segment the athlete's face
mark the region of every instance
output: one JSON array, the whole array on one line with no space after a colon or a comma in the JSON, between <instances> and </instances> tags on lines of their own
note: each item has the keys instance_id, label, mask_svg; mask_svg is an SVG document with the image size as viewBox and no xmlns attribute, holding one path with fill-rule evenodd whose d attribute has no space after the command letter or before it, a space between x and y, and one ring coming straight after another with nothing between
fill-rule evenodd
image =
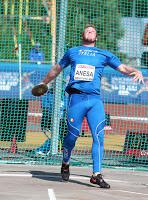
<instances>
[{"instance_id":1,"label":"athlete's face","mask_svg":"<svg viewBox=\"0 0 148 200\"><path fill-rule=\"evenodd\" d=\"M97 34L95 28L91 27L89 27L85 29L83 33L83 41L85 42L94 43L96 40Z\"/></svg>"}]
</instances>

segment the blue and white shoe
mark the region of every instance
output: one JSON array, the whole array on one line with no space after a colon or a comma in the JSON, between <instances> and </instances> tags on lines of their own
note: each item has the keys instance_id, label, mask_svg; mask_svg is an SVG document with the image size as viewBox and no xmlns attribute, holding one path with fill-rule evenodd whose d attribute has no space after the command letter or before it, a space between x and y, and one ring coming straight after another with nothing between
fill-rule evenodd
<instances>
[{"instance_id":1,"label":"blue and white shoe","mask_svg":"<svg viewBox=\"0 0 148 200\"><path fill-rule=\"evenodd\" d=\"M47 154L40 150L38 151L36 150L35 152L36 156L40 156L43 157L47 156Z\"/></svg>"},{"instance_id":2,"label":"blue and white shoe","mask_svg":"<svg viewBox=\"0 0 148 200\"><path fill-rule=\"evenodd\" d=\"M50 152L51 140L49 139L45 141L43 145L42 145L35 150L35 154L38 156L47 156Z\"/></svg>"}]
</instances>

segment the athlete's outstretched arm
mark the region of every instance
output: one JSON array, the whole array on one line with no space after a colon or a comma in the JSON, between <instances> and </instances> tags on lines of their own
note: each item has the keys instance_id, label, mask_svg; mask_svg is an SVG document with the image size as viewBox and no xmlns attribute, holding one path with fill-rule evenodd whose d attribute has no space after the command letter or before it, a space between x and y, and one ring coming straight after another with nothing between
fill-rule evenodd
<instances>
[{"instance_id":1,"label":"athlete's outstretched arm","mask_svg":"<svg viewBox=\"0 0 148 200\"><path fill-rule=\"evenodd\" d=\"M53 66L50 70L46 76L43 80L42 82L46 84L47 84L59 75L59 74L62 70L62 67L58 64L57 64Z\"/></svg>"},{"instance_id":2,"label":"athlete's outstretched arm","mask_svg":"<svg viewBox=\"0 0 148 200\"><path fill-rule=\"evenodd\" d=\"M116 69L119 71L123 74L127 75L128 76L133 76L133 80L134 82L139 81L140 84L142 82L144 85L144 78L141 72L141 71L138 70L134 68L128 66L124 64L122 64Z\"/></svg>"}]
</instances>

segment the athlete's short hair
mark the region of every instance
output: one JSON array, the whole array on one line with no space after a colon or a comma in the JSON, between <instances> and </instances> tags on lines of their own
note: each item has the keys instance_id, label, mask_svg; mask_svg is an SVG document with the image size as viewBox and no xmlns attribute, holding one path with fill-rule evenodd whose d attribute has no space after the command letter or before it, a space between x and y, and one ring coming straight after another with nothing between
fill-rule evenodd
<instances>
[{"instance_id":1,"label":"athlete's short hair","mask_svg":"<svg viewBox=\"0 0 148 200\"><path fill-rule=\"evenodd\" d=\"M88 28L89 27L91 27L95 29L96 30L96 27L92 24L87 24L84 28L84 30ZM98 31L96 31L96 32L97 32Z\"/></svg>"},{"instance_id":2,"label":"athlete's short hair","mask_svg":"<svg viewBox=\"0 0 148 200\"><path fill-rule=\"evenodd\" d=\"M94 28L96 31L96 41L97 39L98 34L97 36L97 30L95 26L93 25L95 24L87 24L87 26L86 24L82 33L82 37L83 37L85 29L89 28L90 27Z\"/></svg>"}]
</instances>

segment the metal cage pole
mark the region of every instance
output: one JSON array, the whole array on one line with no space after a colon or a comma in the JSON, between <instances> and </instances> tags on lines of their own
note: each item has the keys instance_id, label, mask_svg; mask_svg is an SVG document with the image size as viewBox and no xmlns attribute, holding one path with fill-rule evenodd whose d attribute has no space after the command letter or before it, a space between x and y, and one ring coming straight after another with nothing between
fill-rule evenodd
<instances>
[{"instance_id":1,"label":"metal cage pole","mask_svg":"<svg viewBox=\"0 0 148 200\"><path fill-rule=\"evenodd\" d=\"M20 0L19 3L19 35L18 39L19 47L18 45L19 50L18 48L19 63L19 99L22 100L22 57L21 59L22 53L22 46L21 42L22 32L22 15L23 9L22 11L23 5L23 0Z\"/></svg>"},{"instance_id":2,"label":"metal cage pole","mask_svg":"<svg viewBox=\"0 0 148 200\"><path fill-rule=\"evenodd\" d=\"M53 118L52 133L51 150L51 154L57 154L58 152L58 141L59 133L60 115L61 95L62 89L62 79L63 75L62 73L56 78L55 93L54 105ZM57 61L59 61L63 55L64 53L65 35L66 30L67 12L68 1L66 0L61 0L60 3L60 15L58 31L59 30L58 40L57 57Z\"/></svg>"}]
</instances>

